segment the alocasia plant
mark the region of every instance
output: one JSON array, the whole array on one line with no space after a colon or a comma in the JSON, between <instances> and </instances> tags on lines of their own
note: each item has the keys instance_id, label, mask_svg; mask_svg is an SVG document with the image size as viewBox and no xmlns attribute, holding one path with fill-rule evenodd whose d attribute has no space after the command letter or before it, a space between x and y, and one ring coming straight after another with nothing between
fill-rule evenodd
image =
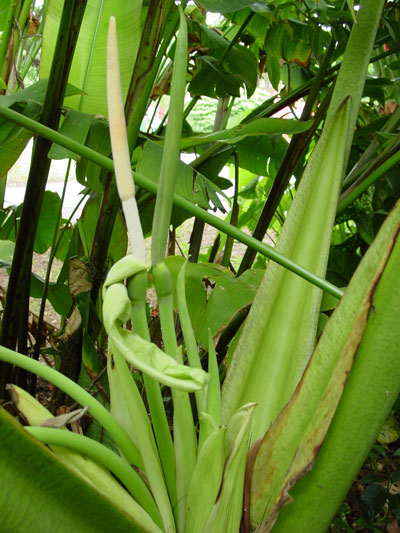
<instances>
[{"instance_id":1,"label":"alocasia plant","mask_svg":"<svg viewBox=\"0 0 400 533\"><path fill-rule=\"evenodd\" d=\"M396 397L400 391L400 329L395 325L399 288L396 278L399 262L400 203L395 206L363 260L315 347L315 338L322 286L340 296L342 292L323 282L336 209L369 60L383 1L364 0L351 34L320 141L313 152L276 247L279 253L267 252L281 263L270 262L234 352L222 390L212 335L209 339L207 372L203 368L189 316L185 283L186 263L180 271L176 287L176 300L184 341L179 347L176 336L172 278L164 259L181 139L187 48L185 15L180 8L180 27L176 45L170 109L153 227L152 272L159 302L163 349L150 342L146 316L147 257L138 216L118 80L115 20L110 21L109 52L109 73L110 126L114 164L105 158L109 170L114 168L134 253L113 265L103 286L103 323L109 337L107 369L111 396L111 414L79 386L49 368L5 348L0 348L0 359L32 371L57 385L82 405L106 428L120 452L107 450L102 444L88 445L86 438L61 429L37 427L45 417L50 418L34 400L16 387L11 388L15 404L30 425L26 431L51 447L56 457L93 485L102 482L99 491L111 503L103 529L117 516L135 531L195 532L282 531L325 531ZM39 462L46 452L2 413L0 422L11 438L5 442L8 458L10 442L18 442L15 454L22 458L27 447ZM173 411L171 436L159 383L171 388ZM130 368L142 371L150 418ZM85 448L90 459L86 472L78 470ZM10 506L18 504L29 510L29 501L13 496ZM89 508L93 508L93 492L85 491ZM20 477L13 462L3 468ZM116 485L109 470L121 481L127 491ZM68 144L61 135L51 134L56 142ZM14 514L5 522L8 528L16 524ZM83 519L73 530L86 530ZM61 467L48 461L53 473ZM188 397L194 392L196 411ZM85 149L86 157L98 157ZM130 319L132 330L124 325Z\"/></svg>"}]
</instances>

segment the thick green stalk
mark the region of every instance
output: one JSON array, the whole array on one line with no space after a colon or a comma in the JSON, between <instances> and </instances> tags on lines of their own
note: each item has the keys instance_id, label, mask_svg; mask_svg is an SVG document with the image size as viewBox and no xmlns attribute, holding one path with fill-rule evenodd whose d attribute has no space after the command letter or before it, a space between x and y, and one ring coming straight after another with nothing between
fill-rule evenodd
<instances>
[{"instance_id":1,"label":"thick green stalk","mask_svg":"<svg viewBox=\"0 0 400 533\"><path fill-rule=\"evenodd\" d=\"M340 289L279 253L272 247L255 239L210 213L200 208L186 199L174 194L173 198L174 204L196 217L235 239L281 265L336 297L340 299L344 293ZM113 173L114 167L112 160L85 146L51 129L8 108L0 106L0 115L5 117L58 144L82 156ZM133 171L133 175L136 184L150 192L156 195L158 188L158 184L144 176Z\"/></svg>"},{"instance_id":2,"label":"thick green stalk","mask_svg":"<svg viewBox=\"0 0 400 533\"><path fill-rule=\"evenodd\" d=\"M196 462L197 450L195 427L188 393L172 388L171 392L174 406L173 425L176 471L176 487L177 505L174 511L179 532L184 530L186 509L186 497L190 482ZM153 273L158 300L163 342L165 352L183 365L181 349L178 349L175 331L171 275L164 261L153 267Z\"/></svg>"},{"instance_id":3,"label":"thick green stalk","mask_svg":"<svg viewBox=\"0 0 400 533\"><path fill-rule=\"evenodd\" d=\"M143 372L143 379L146 391L147 400L149 405L151 420L164 473L172 508L175 508L177 503L174 447L165 411L159 383L147 374ZM136 275L128 281L128 292L131 302L131 317L133 329L144 339L150 341L150 337L147 320L146 307L147 271Z\"/></svg>"},{"instance_id":4,"label":"thick green stalk","mask_svg":"<svg viewBox=\"0 0 400 533\"><path fill-rule=\"evenodd\" d=\"M179 143L182 126L183 106L186 81L187 57L187 33L186 20L182 10L180 8L180 27L177 39L173 73L171 84L170 112L166 133L157 195L153 221L152 242L152 264L156 265L164 259L167 243L172 207L175 183L175 177L179 159L180 148Z\"/></svg>"},{"instance_id":5,"label":"thick green stalk","mask_svg":"<svg viewBox=\"0 0 400 533\"><path fill-rule=\"evenodd\" d=\"M45 444L61 446L78 452L110 470L125 486L134 498L152 518L157 520L158 525L161 525L158 510L150 493L147 489L145 484L138 486L138 477L136 471L124 460L113 451L96 441L92 439L76 433L59 429L45 427L25 426L25 430L40 441Z\"/></svg>"},{"instance_id":6,"label":"thick green stalk","mask_svg":"<svg viewBox=\"0 0 400 533\"><path fill-rule=\"evenodd\" d=\"M31 160L31 164L16 242L5 305L1 335L1 344L14 349L18 336L18 349L26 352L28 310L30 287L30 274L34 242L50 164L50 160L47 156L51 146L50 142L44 138L38 138L35 143ZM87 0L72 0L65 4L56 45L56 51L54 56L41 117L42 124L57 130L60 115L60 111L75 47ZM1 372L0 383L0 396L4 395L5 382L10 379L10 371L3 368Z\"/></svg>"},{"instance_id":7,"label":"thick green stalk","mask_svg":"<svg viewBox=\"0 0 400 533\"><path fill-rule=\"evenodd\" d=\"M109 411L98 402L94 397L68 378L50 367L40 363L28 357L8 349L0 346L0 360L19 367L36 374L61 389L72 398L81 405L90 407L90 413L108 432L129 462L139 468L143 468L143 463L139 452L134 444L126 433L111 415Z\"/></svg>"}]
</instances>

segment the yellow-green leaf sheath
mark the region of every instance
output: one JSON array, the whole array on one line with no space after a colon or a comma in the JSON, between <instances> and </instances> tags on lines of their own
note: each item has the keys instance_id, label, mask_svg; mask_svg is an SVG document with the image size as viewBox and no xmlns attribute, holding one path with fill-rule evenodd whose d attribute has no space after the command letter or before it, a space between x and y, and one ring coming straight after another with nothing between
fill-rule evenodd
<instances>
[{"instance_id":1,"label":"yellow-green leaf sheath","mask_svg":"<svg viewBox=\"0 0 400 533\"><path fill-rule=\"evenodd\" d=\"M364 334L368 319L371 314L375 289L381 278L392 249L392 239L400 223L400 207L392 214L363 259L344 296L324 330L307 368L295 392L259 445L251 479L251 522L254 527L264 519L270 527L274 522L280 509L287 499L287 492L311 467L313 463L334 415L338 403Z\"/></svg>"},{"instance_id":2,"label":"yellow-green leaf sheath","mask_svg":"<svg viewBox=\"0 0 400 533\"><path fill-rule=\"evenodd\" d=\"M252 436L253 441L262 435L290 397L301 376L313 348L320 295L319 290L307 288L307 283L300 282L276 265L269 264L233 358L223 389L223 420L227 420L234 410L245 401L256 401L260 404L255 413ZM351 33L335 87L326 122L321 138L310 159L281 234L276 249L291 259L320 276L324 277L338 195L344 167L348 157L369 61L384 0L364 0ZM348 124L345 116L348 112Z\"/></svg>"},{"instance_id":3,"label":"yellow-green leaf sheath","mask_svg":"<svg viewBox=\"0 0 400 533\"><path fill-rule=\"evenodd\" d=\"M254 413L252 427L252 442L263 435L292 394L306 366L314 345L321 291L275 263L270 262L257 293L227 374L222 391L223 422L227 421L234 410L245 403L254 402L258 404ZM330 128L324 130L320 140L311 157L275 249L318 275L324 275L328 256L331 233L343 171L345 143L348 122L349 98L340 105Z\"/></svg>"},{"instance_id":4,"label":"yellow-green leaf sheath","mask_svg":"<svg viewBox=\"0 0 400 533\"><path fill-rule=\"evenodd\" d=\"M108 358L107 366L110 388L111 412L114 418L121 424L137 445L142 456L145 472L153 495L159 510L165 530L171 533L175 531L174 521L166 487L164 476L153 434L143 401L124 358L113 347L112 341Z\"/></svg>"},{"instance_id":5,"label":"yellow-green leaf sheath","mask_svg":"<svg viewBox=\"0 0 400 533\"><path fill-rule=\"evenodd\" d=\"M60 446L53 445L52 449L57 456L64 464L111 501L130 515L147 531L159 531L159 528L155 525L147 514L131 497L108 471L87 457L85 457L78 453ZM11 395L12 400L16 406L31 426L36 426L54 416L33 397L29 393L18 387L13 385L8 388ZM150 501L150 508L154 508L154 502L149 492L140 477L139 480L145 490L144 501ZM139 496L139 501L143 500ZM157 509L154 510L158 514ZM69 431L65 429L62 431Z\"/></svg>"},{"instance_id":6,"label":"yellow-green leaf sheath","mask_svg":"<svg viewBox=\"0 0 400 533\"><path fill-rule=\"evenodd\" d=\"M244 480L247 454L249 443L249 438L251 419L254 412L255 404L248 404L241 407L232 417L228 424L226 435L226 443L228 451L220 493L207 521L204 531L211 533L238 533L242 514Z\"/></svg>"},{"instance_id":7,"label":"yellow-green leaf sheath","mask_svg":"<svg viewBox=\"0 0 400 533\"><path fill-rule=\"evenodd\" d=\"M219 492L222 480L226 456L225 441L226 426L221 426L214 429L201 448L192 477L189 487L186 502L186 522L185 533L203 533L206 522L215 502Z\"/></svg>"},{"instance_id":8,"label":"yellow-green leaf sheath","mask_svg":"<svg viewBox=\"0 0 400 533\"><path fill-rule=\"evenodd\" d=\"M311 471L299 481L291 491L294 500L292 504L282 509L273 531L280 532L293 531L307 533L311 530L316 533L325 532L363 463L400 391L400 339L399 316L400 286L398 278L400 269L400 202L384 224L377 238L378 243L383 241L387 244L384 252L380 254L381 250L373 244L368 252L369 255L377 254L379 259L390 253L382 273L370 292L371 302L367 326L341 399L333 420ZM348 292L358 285L358 270ZM365 261L361 262L359 270L366 268Z\"/></svg>"}]
</instances>

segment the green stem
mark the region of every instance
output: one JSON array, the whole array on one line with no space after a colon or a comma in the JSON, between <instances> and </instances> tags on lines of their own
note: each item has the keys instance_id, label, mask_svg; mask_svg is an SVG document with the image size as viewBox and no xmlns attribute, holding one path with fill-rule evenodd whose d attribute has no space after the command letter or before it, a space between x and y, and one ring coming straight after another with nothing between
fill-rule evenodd
<instances>
[{"instance_id":1,"label":"green stem","mask_svg":"<svg viewBox=\"0 0 400 533\"><path fill-rule=\"evenodd\" d=\"M340 202L338 206L337 213L339 215L357 198L372 184L383 175L390 169L400 162L400 151L398 151L394 154L378 168L374 171L360 183L356 187L352 187L348 189Z\"/></svg>"},{"instance_id":2,"label":"green stem","mask_svg":"<svg viewBox=\"0 0 400 533\"><path fill-rule=\"evenodd\" d=\"M173 444L168 422L165 411L159 383L144 372L143 377L151 418L152 424L163 469L170 499L172 508L175 508L177 501L176 493L175 460ZM128 292L132 303L131 312L131 317L133 328L142 338L150 341L150 336L147 322L146 307L147 272L143 272L136 275L128 281Z\"/></svg>"},{"instance_id":3,"label":"green stem","mask_svg":"<svg viewBox=\"0 0 400 533\"><path fill-rule=\"evenodd\" d=\"M24 429L41 442L48 445L55 445L65 447L75 451L87 457L111 471L125 486L134 498L161 528L162 524L158 509L146 485L137 472L118 455L100 443L82 435L69 431L64 431L60 429L30 426L25 426Z\"/></svg>"},{"instance_id":4,"label":"green stem","mask_svg":"<svg viewBox=\"0 0 400 533\"><path fill-rule=\"evenodd\" d=\"M176 170L178 166L180 149L180 139L182 127L183 106L186 83L187 57L188 51L186 18L180 8L180 26L177 38L171 86L170 109L171 111L167 126L157 194L153 220L151 256L153 266L164 260L167 243L174 194Z\"/></svg>"},{"instance_id":5,"label":"green stem","mask_svg":"<svg viewBox=\"0 0 400 533\"><path fill-rule=\"evenodd\" d=\"M176 471L176 482L177 504L174 510L179 532L184 530L185 510L185 504L187 492L196 461L197 451L196 435L192 412L188 393L173 389L171 391L174 409L173 424ZM182 354L177 345L175 330L171 275L164 261L153 266L153 274L158 300L163 342L165 352L183 365Z\"/></svg>"},{"instance_id":6,"label":"green stem","mask_svg":"<svg viewBox=\"0 0 400 533\"><path fill-rule=\"evenodd\" d=\"M186 199L174 194L174 204L226 234L231 236L235 239L281 265L296 274L338 298L343 297L343 292L337 287L293 262L274 250L274 248L253 238L210 213L200 208ZM81 144L11 109L0 106L0 116L7 118L48 139L84 157L110 171L114 173L114 166L112 160ZM135 183L153 194L157 193L158 187L157 183L140 174L133 172Z\"/></svg>"},{"instance_id":7,"label":"green stem","mask_svg":"<svg viewBox=\"0 0 400 533\"><path fill-rule=\"evenodd\" d=\"M0 360L7 363L14 365L36 374L45 380L51 383L62 390L81 405L90 407L90 415L94 417L111 436L128 461L139 468L143 469L143 463L139 451L123 429L112 416L108 410L104 407L92 396L77 384L52 368L19 353L0 346Z\"/></svg>"}]
</instances>

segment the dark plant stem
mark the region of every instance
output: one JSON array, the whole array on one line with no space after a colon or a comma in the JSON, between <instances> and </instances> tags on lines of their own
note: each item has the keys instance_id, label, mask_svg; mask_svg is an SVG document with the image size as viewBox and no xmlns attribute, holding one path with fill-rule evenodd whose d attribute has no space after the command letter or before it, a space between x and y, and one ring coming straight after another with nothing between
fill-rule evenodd
<instances>
[{"instance_id":1,"label":"dark plant stem","mask_svg":"<svg viewBox=\"0 0 400 533\"><path fill-rule=\"evenodd\" d=\"M120 202L115 180L113 173L102 171L107 174L106 183L97 223L91 251L90 263L94 273L91 294L91 299L94 304L96 303L99 291L105 275L105 268L110 240L116 217L120 206Z\"/></svg>"},{"instance_id":2,"label":"dark plant stem","mask_svg":"<svg viewBox=\"0 0 400 533\"><path fill-rule=\"evenodd\" d=\"M200 249L205 226L205 222L197 218L196 218L194 222L192 231L190 239L189 252L189 261L192 262L197 263L199 256Z\"/></svg>"},{"instance_id":3,"label":"dark plant stem","mask_svg":"<svg viewBox=\"0 0 400 533\"><path fill-rule=\"evenodd\" d=\"M147 15L139 48L129 88L125 105L125 114L127 118L127 126L128 142L131 150L135 147L141 121L145 111L152 86L158 69L153 68L165 25L172 8L174 4L173 0L150 0Z\"/></svg>"},{"instance_id":4,"label":"dark plant stem","mask_svg":"<svg viewBox=\"0 0 400 533\"><path fill-rule=\"evenodd\" d=\"M4 310L2 329L0 338L1 344L14 350L18 338L18 350L22 353L26 353L28 306L29 306L30 278L34 242L47 180L50 164L48 156L51 144L47 139L37 138L34 144L30 169L17 237ZM62 103L74 52L87 0L71 0L64 4L56 45L55 51L41 117L41 123L57 130L60 116L60 107ZM11 366L0 366L0 397L5 397L5 386L11 377Z\"/></svg>"},{"instance_id":5,"label":"dark plant stem","mask_svg":"<svg viewBox=\"0 0 400 533\"><path fill-rule=\"evenodd\" d=\"M40 349L43 339L43 328L45 308L49 285L52 266L54 260L57 247L57 242L58 230L62 215L62 207L64 202L71 163L69 159L61 198L60 208L57 215L57 219L54 231L50 254L45 277L38 321L37 331L33 353L33 359L38 360L40 353ZM30 392L34 397L36 393L37 375L32 374L30 385Z\"/></svg>"}]
</instances>

